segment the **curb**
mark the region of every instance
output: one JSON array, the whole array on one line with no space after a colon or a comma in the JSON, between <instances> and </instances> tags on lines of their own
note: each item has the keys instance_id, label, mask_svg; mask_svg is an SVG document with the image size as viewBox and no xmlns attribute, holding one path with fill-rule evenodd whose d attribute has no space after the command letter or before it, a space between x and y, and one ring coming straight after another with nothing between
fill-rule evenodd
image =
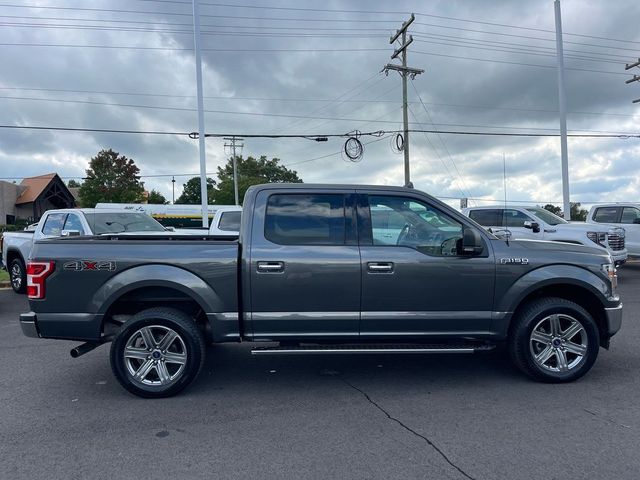
<instances>
[{"instance_id":1,"label":"curb","mask_svg":"<svg viewBox=\"0 0 640 480\"><path fill-rule=\"evenodd\" d=\"M11 288L11 285L9 281L0 281L0 289Z\"/></svg>"}]
</instances>

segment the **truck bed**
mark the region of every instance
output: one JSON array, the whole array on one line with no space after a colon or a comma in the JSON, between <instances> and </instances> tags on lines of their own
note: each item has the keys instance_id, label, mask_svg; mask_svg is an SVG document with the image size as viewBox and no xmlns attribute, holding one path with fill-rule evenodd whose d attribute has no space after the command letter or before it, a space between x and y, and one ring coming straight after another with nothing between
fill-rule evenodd
<instances>
[{"instance_id":1,"label":"truck bed","mask_svg":"<svg viewBox=\"0 0 640 480\"><path fill-rule=\"evenodd\" d=\"M32 301L33 311L38 314L40 333L44 336L60 338L99 338L104 316L114 314L112 305L123 298L130 302L138 301L141 297L155 299L160 305L163 301L174 300L184 294L184 299L196 297L199 313L217 322L222 321L221 336L238 336L238 299L237 295L238 273L238 242L210 237L182 236L108 235L110 236L65 238L37 241L33 246L32 261L44 260L55 262L54 270L47 282L47 297L57 301L46 301L46 312L40 310L40 301ZM141 288L145 279L162 279L160 284L156 281L153 287ZM69 292L69 285L73 285L74 290Z\"/></svg>"}]
</instances>

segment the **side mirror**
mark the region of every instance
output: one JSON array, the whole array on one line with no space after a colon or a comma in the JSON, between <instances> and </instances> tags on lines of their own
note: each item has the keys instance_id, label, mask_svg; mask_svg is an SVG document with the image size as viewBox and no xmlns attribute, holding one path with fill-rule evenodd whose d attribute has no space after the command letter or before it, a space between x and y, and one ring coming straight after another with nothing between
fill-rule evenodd
<instances>
[{"instance_id":1,"label":"side mirror","mask_svg":"<svg viewBox=\"0 0 640 480\"><path fill-rule=\"evenodd\" d=\"M166 231L175 232L175 228L171 226L167 226L169 227L164 227Z\"/></svg>"},{"instance_id":2,"label":"side mirror","mask_svg":"<svg viewBox=\"0 0 640 480\"><path fill-rule=\"evenodd\" d=\"M80 231L78 230L62 230L61 232L61 236L64 237L71 237L80 236Z\"/></svg>"},{"instance_id":3,"label":"side mirror","mask_svg":"<svg viewBox=\"0 0 640 480\"><path fill-rule=\"evenodd\" d=\"M537 222L525 221L523 225L524 227L525 228L530 229L534 232L532 233L539 233L540 231L540 227L538 223Z\"/></svg>"},{"instance_id":4,"label":"side mirror","mask_svg":"<svg viewBox=\"0 0 640 480\"><path fill-rule=\"evenodd\" d=\"M469 227L465 227L463 231L463 235L461 245L461 255L476 255L480 254L484 250L484 246L482 238L480 234L476 229Z\"/></svg>"},{"instance_id":5,"label":"side mirror","mask_svg":"<svg viewBox=\"0 0 640 480\"><path fill-rule=\"evenodd\" d=\"M640 224L640 218L636 218L633 220L633 224Z\"/></svg>"}]
</instances>

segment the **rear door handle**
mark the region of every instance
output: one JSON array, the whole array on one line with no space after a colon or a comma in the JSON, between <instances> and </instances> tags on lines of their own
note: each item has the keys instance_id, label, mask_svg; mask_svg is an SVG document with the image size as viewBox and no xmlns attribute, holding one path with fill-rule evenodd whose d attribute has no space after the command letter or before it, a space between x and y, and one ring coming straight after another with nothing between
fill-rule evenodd
<instances>
[{"instance_id":1,"label":"rear door handle","mask_svg":"<svg viewBox=\"0 0 640 480\"><path fill-rule=\"evenodd\" d=\"M369 273L392 273L394 266L393 262L367 262L367 269Z\"/></svg>"},{"instance_id":2,"label":"rear door handle","mask_svg":"<svg viewBox=\"0 0 640 480\"><path fill-rule=\"evenodd\" d=\"M257 263L257 271L263 273L278 273L284 271L284 262L280 261L262 261Z\"/></svg>"}]
</instances>

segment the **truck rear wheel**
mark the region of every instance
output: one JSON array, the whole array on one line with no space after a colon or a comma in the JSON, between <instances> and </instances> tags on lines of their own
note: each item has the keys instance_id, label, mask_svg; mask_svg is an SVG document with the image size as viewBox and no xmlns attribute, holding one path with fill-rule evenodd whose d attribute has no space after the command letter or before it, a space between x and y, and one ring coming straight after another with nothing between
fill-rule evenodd
<instances>
[{"instance_id":1,"label":"truck rear wheel","mask_svg":"<svg viewBox=\"0 0 640 480\"><path fill-rule=\"evenodd\" d=\"M19 258L15 258L15 259L11 261L9 268L10 282L12 287L15 292L20 294L25 293L26 289L27 281L25 266L23 261Z\"/></svg>"},{"instance_id":2,"label":"truck rear wheel","mask_svg":"<svg viewBox=\"0 0 640 480\"><path fill-rule=\"evenodd\" d=\"M515 320L509 341L510 355L515 365L526 374L536 380L551 383L569 382L578 379L590 370L596 360L599 350L599 337L597 325L589 313L576 303L560 298L543 298L527 304Z\"/></svg>"},{"instance_id":3,"label":"truck rear wheel","mask_svg":"<svg viewBox=\"0 0 640 480\"><path fill-rule=\"evenodd\" d=\"M179 310L158 307L145 310L135 315L124 324L112 343L110 353L112 371L122 386L132 393L142 397L151 398L167 397L177 394L189 385L198 375L204 362L205 354L205 344L203 336L192 318Z\"/></svg>"}]
</instances>

